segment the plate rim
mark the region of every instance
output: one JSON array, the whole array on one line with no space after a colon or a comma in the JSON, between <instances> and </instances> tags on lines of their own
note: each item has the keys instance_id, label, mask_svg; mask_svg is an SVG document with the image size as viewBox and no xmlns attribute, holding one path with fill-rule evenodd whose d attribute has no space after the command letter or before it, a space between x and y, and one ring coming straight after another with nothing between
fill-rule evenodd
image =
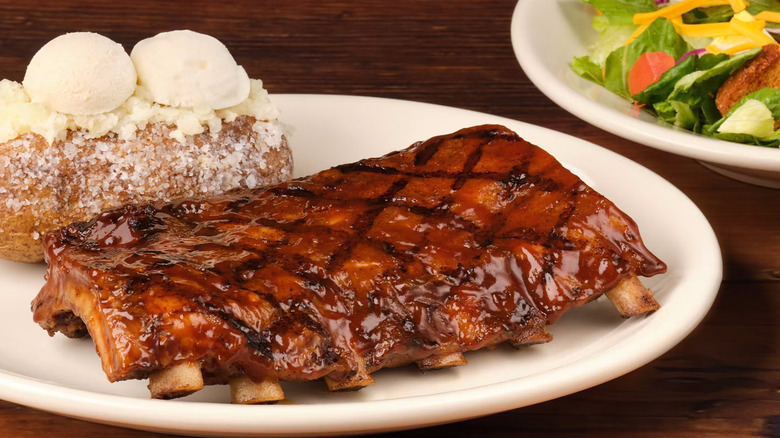
<instances>
[{"instance_id":1,"label":"plate rim","mask_svg":"<svg viewBox=\"0 0 780 438\"><path fill-rule=\"evenodd\" d=\"M456 112L479 118L488 117L513 129L541 130L547 135L578 143L630 166L661 184L689 207L701 227L698 231L709 241L707 259L711 271L707 284L702 285L702 304L684 326L660 342L647 346L629 345L631 337L619 341L607 350L624 350L633 353L626 359L605 364L602 357L589 355L577 362L578 366L599 362L600 375L591 371L587 379L575 379L576 384L562 385L552 395L547 385L533 382L531 376L454 391L392 399L321 404L264 406L262 414L258 414L256 406L241 406L209 402L169 401L145 399L102 393L59 385L20 375L0 369L0 398L58 414L90 421L152 431L206 434L247 434L261 436L283 434L363 433L407 429L469 419L546 401L589 388L621 376L654 360L685 338L702 320L714 302L722 277L722 257L715 233L702 213L689 198L663 178L636 162L588 141L544 127L485 113L445 106L404 100L373 97L330 94L271 94L271 100L291 103L321 100L384 105L418 106L426 111L443 112ZM564 382L571 381L570 362L557 368L545 371ZM302 421L279 424L278 418L317 418L316 422ZM528 383L523 394L519 394L512 382ZM361 415L351 415L349 424L344 424L343 413L361 411ZM395 413L388 423L388 407ZM162 411L167 414L155 417L149 414ZM654 334L659 338L668 328ZM252 417L244 414L249 410L254 410ZM114 415L101 415L107 411ZM639 332L649 330L644 326Z\"/></svg>"},{"instance_id":2,"label":"plate rim","mask_svg":"<svg viewBox=\"0 0 780 438\"><path fill-rule=\"evenodd\" d=\"M579 4L581 0L518 0L513 13L510 31L513 50L516 58L522 69L534 85L551 100L566 111L589 123L613 134L653 148L690 158L723 165L766 171L780 171L780 149L746 145L707 137L700 134L680 131L657 124L647 122L593 101L571 87L557 75L545 67L541 57L536 53L532 38L526 38L531 32L524 32L524 22L538 15L533 13L534 7L544 3L548 6L568 3Z\"/></svg>"}]
</instances>

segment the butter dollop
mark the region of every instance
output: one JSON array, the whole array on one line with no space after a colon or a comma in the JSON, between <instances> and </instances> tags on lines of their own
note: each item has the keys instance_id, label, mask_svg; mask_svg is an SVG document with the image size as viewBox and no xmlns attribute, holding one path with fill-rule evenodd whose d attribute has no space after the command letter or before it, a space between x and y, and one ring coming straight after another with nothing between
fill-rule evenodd
<instances>
[{"instance_id":1,"label":"butter dollop","mask_svg":"<svg viewBox=\"0 0 780 438\"><path fill-rule=\"evenodd\" d=\"M237 105L248 97L250 90L249 79L245 70L237 64L225 45L214 37L188 30L179 30L162 33L138 42L133 49L130 56L138 72L139 84L147 88L153 101L161 104L178 107L206 107L210 109L223 109Z\"/></svg>"},{"instance_id":2,"label":"butter dollop","mask_svg":"<svg viewBox=\"0 0 780 438\"><path fill-rule=\"evenodd\" d=\"M23 84L8 80L0 80L0 142L5 142L30 132L40 135L50 143L65 139L70 131L82 131L89 137L114 136L121 140L130 140L149 124L160 123L175 127L168 135L182 142L189 136L209 131L214 134L220 131L223 121L232 122L238 116L251 116L260 121L276 120L279 112L271 102L260 80L251 80L222 43L210 36L183 30L163 33L139 42L129 57L120 45L101 35L85 32L69 33L56 38L42 47L30 63Z\"/></svg>"},{"instance_id":3,"label":"butter dollop","mask_svg":"<svg viewBox=\"0 0 780 438\"><path fill-rule=\"evenodd\" d=\"M40 48L30 61L23 82L24 87L31 101L42 104L58 112L76 115L95 115L116 109L132 95L135 89L137 76L135 68L130 58L121 45L104 36L89 32L76 32L58 36Z\"/></svg>"},{"instance_id":4,"label":"butter dollop","mask_svg":"<svg viewBox=\"0 0 780 438\"><path fill-rule=\"evenodd\" d=\"M219 110L204 108L181 108L163 105L153 101L147 89L139 85L132 96L116 109L101 114L87 116L60 113L31 100L20 83L4 79L0 83L0 142L4 142L30 132L40 135L50 143L66 138L68 130L84 130L91 138L114 134L119 140L131 140L135 138L137 130L144 129L149 123L162 123L177 127L170 136L182 142L185 136L199 134L207 128L213 133L220 132L223 121L230 122L241 116L251 116L259 120L266 121L277 120L279 112L270 100L261 80L251 79L249 96L237 105Z\"/></svg>"}]
</instances>

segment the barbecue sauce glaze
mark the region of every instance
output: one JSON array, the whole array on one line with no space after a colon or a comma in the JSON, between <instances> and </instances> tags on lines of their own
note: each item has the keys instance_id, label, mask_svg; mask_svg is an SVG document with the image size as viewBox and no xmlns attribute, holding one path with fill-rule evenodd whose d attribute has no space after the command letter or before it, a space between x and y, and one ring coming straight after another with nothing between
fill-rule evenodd
<instances>
[{"instance_id":1,"label":"barbecue sauce glaze","mask_svg":"<svg viewBox=\"0 0 780 438\"><path fill-rule=\"evenodd\" d=\"M80 317L94 340L110 381L141 377L173 363L192 359L200 362L207 381L218 382L243 373L258 381L270 374L284 380L308 380L326 376L343 381L388 365L398 365L436 354L472 350L507 341L516 345L567 310L596 298L629 274L649 276L666 271L665 265L644 247L635 222L561 165L552 156L503 127L490 125L470 128L413 145L405 150L339 167L266 189L242 190L206 199L188 199L164 205L127 206L103 213L89 222L75 224L46 236L47 282L33 303L34 319L53 334L85 335Z\"/></svg>"}]
</instances>

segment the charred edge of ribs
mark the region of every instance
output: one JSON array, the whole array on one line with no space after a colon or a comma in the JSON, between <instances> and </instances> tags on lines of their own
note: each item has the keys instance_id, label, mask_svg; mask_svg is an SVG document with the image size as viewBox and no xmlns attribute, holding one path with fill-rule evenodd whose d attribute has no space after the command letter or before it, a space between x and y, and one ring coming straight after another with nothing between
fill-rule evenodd
<instances>
[{"instance_id":1,"label":"charred edge of ribs","mask_svg":"<svg viewBox=\"0 0 780 438\"><path fill-rule=\"evenodd\" d=\"M355 391L374 384L375 382L372 376L364 371L349 378L338 380L325 375L324 379L330 391Z\"/></svg>"},{"instance_id":2,"label":"charred edge of ribs","mask_svg":"<svg viewBox=\"0 0 780 438\"><path fill-rule=\"evenodd\" d=\"M534 321L529 325L527 330L522 331L516 334L510 341L511 347L518 349L524 347L546 343L552 341L552 335L547 330L545 326L537 321Z\"/></svg>"},{"instance_id":3,"label":"charred edge of ribs","mask_svg":"<svg viewBox=\"0 0 780 438\"><path fill-rule=\"evenodd\" d=\"M46 330L80 334L75 315L90 315L88 325L110 380L149 377L153 397L168 398L189 393L207 384L229 383L236 403L267 403L284 398L278 381L324 379L331 390L354 390L373 384L372 371L415 363L423 370L466 364L462 353L507 342L516 348L551 341L546 328L564 312L606 293L625 317L655 310L657 305L635 276L662 273L666 266L646 249L632 220L544 152L502 127L485 125L438 137L376 159L362 160L264 190L242 190L207 199L188 199L168 204L122 207L47 236L48 281L33 304L36 319ZM95 294L92 300L74 298L73 294ZM111 349L111 341L124 347Z\"/></svg>"},{"instance_id":4,"label":"charred edge of ribs","mask_svg":"<svg viewBox=\"0 0 780 438\"><path fill-rule=\"evenodd\" d=\"M43 327L48 332L50 336L54 336L56 332L60 332L69 338L81 338L87 336L88 332L87 327L83 320L71 311L61 311L56 313L50 321L51 325Z\"/></svg>"}]
</instances>

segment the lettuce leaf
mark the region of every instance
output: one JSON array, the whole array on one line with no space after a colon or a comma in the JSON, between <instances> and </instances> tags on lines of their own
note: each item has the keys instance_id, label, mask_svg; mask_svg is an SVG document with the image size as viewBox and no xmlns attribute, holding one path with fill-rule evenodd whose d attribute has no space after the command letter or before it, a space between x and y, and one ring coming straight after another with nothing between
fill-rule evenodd
<instances>
[{"instance_id":1,"label":"lettuce leaf","mask_svg":"<svg viewBox=\"0 0 780 438\"><path fill-rule=\"evenodd\" d=\"M724 140L742 143L753 144L760 146L771 147L776 147L780 146L780 130L776 130L772 135L764 138L758 138L754 136L746 134L722 133L718 132L718 128L739 108L749 100L754 99L763 103L772 111L772 116L776 119L780 118L780 89L770 88L763 88L755 92L749 94L744 97L728 111L726 115L713 124L705 126L703 133L712 137Z\"/></svg>"},{"instance_id":2,"label":"lettuce leaf","mask_svg":"<svg viewBox=\"0 0 780 438\"><path fill-rule=\"evenodd\" d=\"M661 100L662 92L667 90L668 84L659 85L656 94L645 96L653 102L653 107L661 120L674 124L683 128L713 136L717 133L717 127L713 128L719 121L719 115L714 100L716 92L731 73L760 52L761 48L756 48L731 57L725 56L706 55L694 61L694 66L697 70L687 74L677 80L671 91L665 99ZM679 64L685 64L687 60Z\"/></svg>"},{"instance_id":3,"label":"lettuce leaf","mask_svg":"<svg viewBox=\"0 0 780 438\"><path fill-rule=\"evenodd\" d=\"M696 8L681 15L685 24L701 24L708 23L725 22L729 21L734 14L733 8L729 5L722 5L720 6L716 6L700 8Z\"/></svg>"},{"instance_id":4,"label":"lettuce leaf","mask_svg":"<svg viewBox=\"0 0 780 438\"><path fill-rule=\"evenodd\" d=\"M607 58L609 54L623 45L639 26L632 25L619 25L617 26L609 26L605 31L601 32L595 42L588 47L590 55L592 61L599 65L603 70Z\"/></svg>"},{"instance_id":5,"label":"lettuce leaf","mask_svg":"<svg viewBox=\"0 0 780 438\"><path fill-rule=\"evenodd\" d=\"M718 64L726 60L730 59L730 55L724 54L715 54L707 53L699 56L696 62L696 70L705 70L710 69L714 67Z\"/></svg>"},{"instance_id":6,"label":"lettuce leaf","mask_svg":"<svg viewBox=\"0 0 780 438\"><path fill-rule=\"evenodd\" d=\"M671 124L675 124L676 120L676 110L672 106L670 102L666 101L661 101L653 104L653 109L657 115L659 119L663 121Z\"/></svg>"},{"instance_id":7,"label":"lettuce leaf","mask_svg":"<svg viewBox=\"0 0 780 438\"><path fill-rule=\"evenodd\" d=\"M755 15L762 11L769 11L780 12L780 3L775 0L750 0L748 6L746 10L751 14Z\"/></svg>"},{"instance_id":8,"label":"lettuce leaf","mask_svg":"<svg viewBox=\"0 0 780 438\"><path fill-rule=\"evenodd\" d=\"M695 110L685 103L672 101L662 101L652 105L660 120L683 128L699 132L702 126L699 116Z\"/></svg>"},{"instance_id":9,"label":"lettuce leaf","mask_svg":"<svg viewBox=\"0 0 780 438\"><path fill-rule=\"evenodd\" d=\"M733 10L730 5L716 6L697 8L683 14L683 22L687 24L697 24L723 22L729 21L734 14ZM780 2L773 0L751 0L748 5L747 10L750 14L755 15L763 11L771 11L780 12Z\"/></svg>"},{"instance_id":10,"label":"lettuce leaf","mask_svg":"<svg viewBox=\"0 0 780 438\"><path fill-rule=\"evenodd\" d=\"M572 60L571 67L573 71L583 78L590 80L600 85L604 85L603 74L601 67L595 63L587 56L576 57Z\"/></svg>"},{"instance_id":11,"label":"lettuce leaf","mask_svg":"<svg viewBox=\"0 0 780 438\"><path fill-rule=\"evenodd\" d=\"M667 99L673 90L678 81L689 74L699 70L707 70L712 68L719 63L728 59L730 55L722 54L718 55L706 54L700 57L695 55L690 56L662 74L659 80L649 86L644 90L633 97L639 104L654 104ZM721 116L718 112L718 118Z\"/></svg>"},{"instance_id":12,"label":"lettuce leaf","mask_svg":"<svg viewBox=\"0 0 780 438\"><path fill-rule=\"evenodd\" d=\"M658 18L631 43L615 50L608 56L605 67L604 86L611 91L627 99L631 99L627 83L627 73L642 53L649 52L664 52L677 59L692 49L677 33L671 22L664 18Z\"/></svg>"},{"instance_id":13,"label":"lettuce leaf","mask_svg":"<svg viewBox=\"0 0 780 438\"><path fill-rule=\"evenodd\" d=\"M669 101L669 102L676 112L675 120L675 124L680 127L696 132L700 132L701 128L701 124L699 115L695 108L693 108L689 105L683 102L677 101Z\"/></svg>"},{"instance_id":14,"label":"lettuce leaf","mask_svg":"<svg viewBox=\"0 0 780 438\"><path fill-rule=\"evenodd\" d=\"M718 121L722 117L720 112L716 104L714 96L707 96L702 102L701 108L702 114L704 117L705 124L712 124Z\"/></svg>"},{"instance_id":15,"label":"lettuce leaf","mask_svg":"<svg viewBox=\"0 0 780 438\"><path fill-rule=\"evenodd\" d=\"M723 83L735 70L754 57L762 50L758 47L753 49L740 53L718 63L708 69L696 71L685 76L676 83L673 90L667 98L671 101L676 101L683 102L694 107L699 107L706 96L710 96L714 95Z\"/></svg>"},{"instance_id":16,"label":"lettuce leaf","mask_svg":"<svg viewBox=\"0 0 780 438\"><path fill-rule=\"evenodd\" d=\"M654 0L582 0L592 5L604 14L610 25L622 25L633 24L633 15L637 13L650 12L658 9Z\"/></svg>"},{"instance_id":17,"label":"lettuce leaf","mask_svg":"<svg viewBox=\"0 0 780 438\"><path fill-rule=\"evenodd\" d=\"M718 134L717 130L734 112L748 101L752 99L757 100L765 104L772 113L772 116L776 119L780 118L780 89L770 88L766 87L747 95L729 109L729 111L721 118L711 125L706 126L704 130L705 134L714 136Z\"/></svg>"}]
</instances>

